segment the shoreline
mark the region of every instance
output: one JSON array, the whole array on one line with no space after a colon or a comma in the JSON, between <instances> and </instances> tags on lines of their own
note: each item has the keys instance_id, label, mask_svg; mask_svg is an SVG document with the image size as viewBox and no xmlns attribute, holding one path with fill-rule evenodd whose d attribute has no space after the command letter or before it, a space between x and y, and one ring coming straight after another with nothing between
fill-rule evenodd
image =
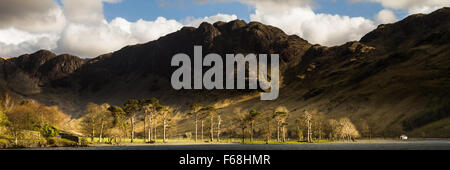
<instances>
[{"instance_id":1,"label":"shoreline","mask_svg":"<svg viewBox=\"0 0 450 170\"><path fill-rule=\"evenodd\" d=\"M159 150L172 151L182 150L199 151L218 150L229 151L238 150L242 151L249 150L294 150L450 150L450 139L445 140L426 140L404 141L388 141L356 142L322 143L301 143L291 144L287 143L271 144L246 144L214 143L173 143L141 144L143 143L117 145L99 144L92 145L85 147L64 147L42 148L29 148L17 149L20 150Z\"/></svg>"},{"instance_id":2,"label":"shoreline","mask_svg":"<svg viewBox=\"0 0 450 170\"><path fill-rule=\"evenodd\" d=\"M1 150L98 150L160 150L158 149L167 150L205 150L209 149L213 150L217 149L230 150L260 150L290 150L289 147L293 150L301 149L324 150L332 150L341 148L353 150L354 149L371 150L371 148L377 150L379 149L384 150L384 148L391 150L404 149L411 150L427 148L444 148L444 150L450 150L450 139L446 138L434 138L432 139L422 139L400 140L381 139L371 140L359 140L354 142L348 141L336 141L332 142L310 143L303 142L291 143L271 143L267 144L263 143L248 143L244 144L240 143L232 143L222 142L218 143L182 142L156 143L132 143L110 144L89 144L86 146L69 146L65 147L61 146L57 147L40 147L18 148L12 148L0 149ZM324 145L324 149L320 148ZM398 148L391 146L399 146Z\"/></svg>"},{"instance_id":3,"label":"shoreline","mask_svg":"<svg viewBox=\"0 0 450 170\"><path fill-rule=\"evenodd\" d=\"M283 142L261 143L247 143L243 144L240 142L211 142L213 143L207 142L178 142L156 143L131 143L109 144L90 144L86 147L93 147L116 146L160 146L193 145L285 145L318 144L363 144L396 143L418 142L423 141L449 141L450 143L450 138L422 138L418 139L401 140L389 139L377 139L367 140L345 141L341 141L319 142L314 142L310 143L304 142Z\"/></svg>"}]
</instances>

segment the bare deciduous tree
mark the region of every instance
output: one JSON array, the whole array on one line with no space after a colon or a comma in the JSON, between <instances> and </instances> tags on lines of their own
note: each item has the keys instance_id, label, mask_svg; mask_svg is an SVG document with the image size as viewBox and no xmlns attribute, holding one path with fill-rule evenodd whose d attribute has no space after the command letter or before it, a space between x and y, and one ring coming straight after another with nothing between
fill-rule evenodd
<instances>
[{"instance_id":1,"label":"bare deciduous tree","mask_svg":"<svg viewBox=\"0 0 450 170\"><path fill-rule=\"evenodd\" d=\"M100 129L99 142L101 143L103 140L104 135L105 131L106 128L106 130L110 129L111 121L112 118L110 112L109 113L108 109L110 106L110 105L105 103L98 107L100 107L99 117L100 121Z\"/></svg>"},{"instance_id":2,"label":"bare deciduous tree","mask_svg":"<svg viewBox=\"0 0 450 170\"><path fill-rule=\"evenodd\" d=\"M304 117L306 125L307 131L307 142L312 142L312 138L313 134L312 127L313 114L316 114L317 112L317 111L315 108L314 110L310 112L310 111L305 110L304 113Z\"/></svg>"},{"instance_id":3,"label":"bare deciduous tree","mask_svg":"<svg viewBox=\"0 0 450 170\"><path fill-rule=\"evenodd\" d=\"M114 139L117 137L121 138L119 139L121 142L122 138L126 138L128 134L128 125L126 122L126 114L121 107L117 106L110 106L108 109L112 115L113 119L112 125L113 129L111 131ZM112 140L112 139L113 138L109 139Z\"/></svg>"},{"instance_id":4,"label":"bare deciduous tree","mask_svg":"<svg viewBox=\"0 0 450 170\"><path fill-rule=\"evenodd\" d=\"M170 108L169 107L160 105L157 109L158 112L162 120L163 130L163 142L166 143L167 141L167 131L166 131L172 116L173 110Z\"/></svg>"},{"instance_id":5,"label":"bare deciduous tree","mask_svg":"<svg viewBox=\"0 0 450 170\"><path fill-rule=\"evenodd\" d=\"M303 131L304 121L301 119L296 119L296 127L298 138L298 140L299 142L303 140Z\"/></svg>"},{"instance_id":6,"label":"bare deciduous tree","mask_svg":"<svg viewBox=\"0 0 450 170\"><path fill-rule=\"evenodd\" d=\"M98 105L94 103L88 103L86 107L86 114L82 117L81 126L85 134L89 134L90 137L91 135L91 141L94 141L94 137L96 137L98 132L99 142L102 142L104 136L105 130L110 128L111 122L113 118L108 108L110 108L109 104Z\"/></svg>"},{"instance_id":7,"label":"bare deciduous tree","mask_svg":"<svg viewBox=\"0 0 450 170\"><path fill-rule=\"evenodd\" d=\"M134 141L135 133L135 121L137 112L140 110L140 104L138 100L137 100L131 99L133 100L128 100L124 105L123 109L127 115L127 116L130 120L131 132L131 143L135 142Z\"/></svg>"},{"instance_id":8,"label":"bare deciduous tree","mask_svg":"<svg viewBox=\"0 0 450 170\"><path fill-rule=\"evenodd\" d=\"M207 106L209 107L205 107L200 110L200 112L201 112L206 116L204 117L209 117L210 119L210 141L212 142L214 139L214 116L218 113L218 109L216 107L212 106Z\"/></svg>"},{"instance_id":9,"label":"bare deciduous tree","mask_svg":"<svg viewBox=\"0 0 450 170\"><path fill-rule=\"evenodd\" d=\"M327 130L325 131L329 133L328 134L329 139L334 140L338 139L339 137L340 129L339 122L334 119L330 119L327 121L327 125L325 129Z\"/></svg>"},{"instance_id":10,"label":"bare deciduous tree","mask_svg":"<svg viewBox=\"0 0 450 170\"><path fill-rule=\"evenodd\" d=\"M285 107L279 107L276 109L275 110L273 114L273 117L277 123L277 141L280 141L280 132L284 133L282 134L281 134L283 138L282 140L285 141L285 131L286 121L289 115L289 112L287 108Z\"/></svg>"},{"instance_id":11,"label":"bare deciduous tree","mask_svg":"<svg viewBox=\"0 0 450 170\"><path fill-rule=\"evenodd\" d=\"M218 121L217 126L217 142L221 142L220 141L221 128L222 120L220 114L217 116L217 123Z\"/></svg>"},{"instance_id":12,"label":"bare deciduous tree","mask_svg":"<svg viewBox=\"0 0 450 170\"><path fill-rule=\"evenodd\" d=\"M259 117L262 113L255 110L251 110L250 109L249 114L247 118L250 123L250 141L253 142L253 136L255 123L257 118L259 118Z\"/></svg>"},{"instance_id":13,"label":"bare deciduous tree","mask_svg":"<svg viewBox=\"0 0 450 170\"><path fill-rule=\"evenodd\" d=\"M354 125L349 118L341 118L339 121L340 127L341 125L340 131L340 135L341 139L343 139L354 140L354 139L359 137L360 135L358 131Z\"/></svg>"},{"instance_id":14,"label":"bare deciduous tree","mask_svg":"<svg viewBox=\"0 0 450 170\"><path fill-rule=\"evenodd\" d=\"M243 145L245 142L245 129L247 128L248 122L248 118L246 114L242 112L240 108L235 108L233 111L233 113L237 116L234 119L235 122L238 122L237 128L240 129L242 134L241 135Z\"/></svg>"},{"instance_id":15,"label":"bare deciduous tree","mask_svg":"<svg viewBox=\"0 0 450 170\"><path fill-rule=\"evenodd\" d=\"M266 125L265 123L266 128L265 130L266 144L267 144L271 141L272 133L272 125L271 127L273 120L273 114L271 110L271 112L267 112L264 117L265 121Z\"/></svg>"},{"instance_id":16,"label":"bare deciduous tree","mask_svg":"<svg viewBox=\"0 0 450 170\"><path fill-rule=\"evenodd\" d=\"M321 115L323 114L317 112L313 117L312 122L313 120L313 133L316 139L317 138L319 139L317 140L322 140L322 139L324 135L324 115ZM313 111L313 115L314 113L316 111Z\"/></svg>"},{"instance_id":17,"label":"bare deciduous tree","mask_svg":"<svg viewBox=\"0 0 450 170\"><path fill-rule=\"evenodd\" d=\"M373 131L372 127L367 120L363 119L360 121L361 131L361 136L365 136L366 137L370 140L372 139L372 135Z\"/></svg>"},{"instance_id":18,"label":"bare deciduous tree","mask_svg":"<svg viewBox=\"0 0 450 170\"><path fill-rule=\"evenodd\" d=\"M150 98L152 99L146 99L141 101L141 105L145 115L144 118L144 136L146 131L145 123L148 118L148 132L147 136L148 138L148 142L151 142L152 136L152 130L154 123L153 119L154 121L156 114L156 110L159 105L159 100L155 98Z\"/></svg>"},{"instance_id":19,"label":"bare deciduous tree","mask_svg":"<svg viewBox=\"0 0 450 170\"><path fill-rule=\"evenodd\" d=\"M195 103L191 106L191 112L188 114L194 117L195 129L195 140L197 143L198 135L198 123L200 111L203 107L201 104Z\"/></svg>"},{"instance_id":20,"label":"bare deciduous tree","mask_svg":"<svg viewBox=\"0 0 450 170\"><path fill-rule=\"evenodd\" d=\"M14 139L14 144L18 146L18 139L22 137L23 133L24 129L25 130L31 129L32 125L31 124L30 116L33 112L27 108L21 107L15 107L5 114L8 118L6 125L8 132Z\"/></svg>"}]
</instances>

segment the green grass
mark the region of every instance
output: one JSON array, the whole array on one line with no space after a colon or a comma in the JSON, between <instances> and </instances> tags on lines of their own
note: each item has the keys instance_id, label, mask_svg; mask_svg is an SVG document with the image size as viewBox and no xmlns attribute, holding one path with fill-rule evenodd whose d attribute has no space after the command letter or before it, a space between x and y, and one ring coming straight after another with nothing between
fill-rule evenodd
<instances>
[{"instance_id":1,"label":"green grass","mask_svg":"<svg viewBox=\"0 0 450 170\"><path fill-rule=\"evenodd\" d=\"M213 143L219 144L217 143L224 144L240 144L242 143L242 139L238 138L223 138L219 141L218 142L216 138L213 142L208 141L210 140L206 138L204 138L203 142L200 138L197 142L195 139L179 138L170 138L169 140L168 138L166 143L174 143L174 144L178 143L199 144L208 144L210 143L215 144ZM296 140L288 140L284 142L279 142L275 140L277 139L273 139L268 143L271 144L307 144L307 142L300 142ZM89 144L105 144L109 144L109 138L103 138L102 143L98 142L100 141L98 137L95 137L93 141L89 136L89 138L85 138ZM245 143L243 144L266 144L266 143L265 139L255 139L251 142L250 139L245 139ZM145 141L141 138L135 138L133 143L138 144L142 144L147 143L147 142L146 138ZM335 141L325 140L316 140L311 143L332 143ZM128 144L131 143L131 139L127 138L123 138L120 143L124 144ZM154 143L159 144L164 143L162 139L157 139ZM119 138L117 141L119 142Z\"/></svg>"},{"instance_id":2,"label":"green grass","mask_svg":"<svg viewBox=\"0 0 450 170\"><path fill-rule=\"evenodd\" d=\"M48 138L47 141L47 145L51 146L52 147L64 147L77 146L77 143L73 141L66 139L57 138L53 137L55 138Z\"/></svg>"},{"instance_id":3,"label":"green grass","mask_svg":"<svg viewBox=\"0 0 450 170\"><path fill-rule=\"evenodd\" d=\"M25 137L22 137L18 139L18 141L17 145L15 145L14 140L11 136L1 135L0 136L0 149L13 148L23 148L42 147L61 147L78 146L77 142L72 141L67 139L63 139L55 137L49 138L38 138L37 136L29 135L25 134Z\"/></svg>"},{"instance_id":4,"label":"green grass","mask_svg":"<svg viewBox=\"0 0 450 170\"><path fill-rule=\"evenodd\" d=\"M8 140L4 139L0 139L0 149L4 149L10 147L11 145L11 144Z\"/></svg>"},{"instance_id":5,"label":"green grass","mask_svg":"<svg viewBox=\"0 0 450 170\"><path fill-rule=\"evenodd\" d=\"M292 140L288 140L284 142L273 140L271 140L271 141L267 143L272 144L308 144L308 142L304 141ZM266 141L264 140L257 140L251 141L247 140L246 139L245 144L266 144ZM312 141L312 143L333 143L333 141L327 140L314 140L316 141ZM242 143L242 140L238 140L238 142Z\"/></svg>"},{"instance_id":6,"label":"green grass","mask_svg":"<svg viewBox=\"0 0 450 170\"><path fill-rule=\"evenodd\" d=\"M192 139L180 138L174 139L176 138L170 138L166 140L169 143L204 143L199 141L196 142ZM92 144L99 143L100 139L97 137L93 138L95 139L93 141L92 138L88 137L86 137L87 142L91 143ZM134 142L132 143L146 143L149 141L146 139L138 138L134 138ZM122 138L120 143L131 143L131 139L129 138ZM108 138L103 138L102 142L100 143L108 143L110 139ZM158 139L157 138L156 143L163 143L163 139ZM121 139L117 139L118 143L120 140ZM153 138L152 141L154 141Z\"/></svg>"}]
</instances>

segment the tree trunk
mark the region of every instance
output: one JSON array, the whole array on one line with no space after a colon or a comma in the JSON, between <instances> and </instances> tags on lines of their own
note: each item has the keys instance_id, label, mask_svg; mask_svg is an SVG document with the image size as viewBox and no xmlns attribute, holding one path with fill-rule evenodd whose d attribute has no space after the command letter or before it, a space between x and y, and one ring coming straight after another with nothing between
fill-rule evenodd
<instances>
[{"instance_id":1,"label":"tree trunk","mask_svg":"<svg viewBox=\"0 0 450 170\"><path fill-rule=\"evenodd\" d=\"M167 121L164 117L163 124L163 142L166 143L167 142L166 139L166 123Z\"/></svg>"},{"instance_id":2,"label":"tree trunk","mask_svg":"<svg viewBox=\"0 0 450 170\"><path fill-rule=\"evenodd\" d=\"M309 120L307 120L307 141L308 143L312 142L312 138L311 140L312 137L311 126L311 121Z\"/></svg>"},{"instance_id":3,"label":"tree trunk","mask_svg":"<svg viewBox=\"0 0 450 170\"><path fill-rule=\"evenodd\" d=\"M154 133L153 134L155 143L156 143L157 137L157 121L155 118L155 122Z\"/></svg>"},{"instance_id":4,"label":"tree trunk","mask_svg":"<svg viewBox=\"0 0 450 170\"><path fill-rule=\"evenodd\" d=\"M99 139L99 143L103 142L102 141L103 135L104 124L104 121L102 119L101 126Z\"/></svg>"},{"instance_id":5,"label":"tree trunk","mask_svg":"<svg viewBox=\"0 0 450 170\"><path fill-rule=\"evenodd\" d=\"M322 141L322 138L324 138L323 126L321 123L320 132L320 138Z\"/></svg>"},{"instance_id":6,"label":"tree trunk","mask_svg":"<svg viewBox=\"0 0 450 170\"><path fill-rule=\"evenodd\" d=\"M17 133L14 137L14 142L17 147L18 144L18 137Z\"/></svg>"},{"instance_id":7,"label":"tree trunk","mask_svg":"<svg viewBox=\"0 0 450 170\"><path fill-rule=\"evenodd\" d=\"M281 141L280 140L280 124L281 123L277 122L277 142Z\"/></svg>"},{"instance_id":8,"label":"tree trunk","mask_svg":"<svg viewBox=\"0 0 450 170\"><path fill-rule=\"evenodd\" d=\"M204 138L204 132L203 134L204 130L204 120L202 120L201 123L201 137L202 143L204 141L203 136Z\"/></svg>"},{"instance_id":9,"label":"tree trunk","mask_svg":"<svg viewBox=\"0 0 450 170\"><path fill-rule=\"evenodd\" d=\"M245 144L245 125L243 125L242 128L242 144Z\"/></svg>"},{"instance_id":10,"label":"tree trunk","mask_svg":"<svg viewBox=\"0 0 450 170\"><path fill-rule=\"evenodd\" d=\"M94 142L95 131L95 127L93 125L92 127L92 131L91 138L91 142Z\"/></svg>"},{"instance_id":11,"label":"tree trunk","mask_svg":"<svg viewBox=\"0 0 450 170\"><path fill-rule=\"evenodd\" d=\"M267 145L270 141L271 139L271 131L270 120L267 121L268 126L267 133L267 143L266 141Z\"/></svg>"},{"instance_id":12,"label":"tree trunk","mask_svg":"<svg viewBox=\"0 0 450 170\"><path fill-rule=\"evenodd\" d=\"M198 116L196 112L195 117L195 142L197 142L198 130Z\"/></svg>"},{"instance_id":13,"label":"tree trunk","mask_svg":"<svg viewBox=\"0 0 450 170\"><path fill-rule=\"evenodd\" d=\"M152 135L151 137L152 133L152 115L150 115L149 118L149 124L148 128L149 126L148 131L148 142L151 142L152 137L151 139Z\"/></svg>"},{"instance_id":14,"label":"tree trunk","mask_svg":"<svg viewBox=\"0 0 450 170\"><path fill-rule=\"evenodd\" d=\"M131 116L131 143L135 142L134 141L134 116L135 115Z\"/></svg>"},{"instance_id":15,"label":"tree trunk","mask_svg":"<svg viewBox=\"0 0 450 170\"><path fill-rule=\"evenodd\" d=\"M310 120L309 126L310 132L309 136L310 134L310 142L312 142L312 138L313 134L312 129L312 124Z\"/></svg>"},{"instance_id":16,"label":"tree trunk","mask_svg":"<svg viewBox=\"0 0 450 170\"><path fill-rule=\"evenodd\" d=\"M319 135L319 140L322 140L322 130L323 129L319 128L319 133L318 131Z\"/></svg>"},{"instance_id":17,"label":"tree trunk","mask_svg":"<svg viewBox=\"0 0 450 170\"><path fill-rule=\"evenodd\" d=\"M146 130L146 126L147 114L145 114L144 117L144 126L143 130L144 130L143 134L144 144L146 142L145 138Z\"/></svg>"},{"instance_id":18,"label":"tree trunk","mask_svg":"<svg viewBox=\"0 0 450 170\"><path fill-rule=\"evenodd\" d=\"M253 142L253 131L254 125L254 121L251 122L251 127L250 138L251 136L250 141Z\"/></svg>"},{"instance_id":19,"label":"tree trunk","mask_svg":"<svg viewBox=\"0 0 450 170\"><path fill-rule=\"evenodd\" d=\"M220 114L218 117L218 122L217 137L217 142L220 142L220 132L221 128L220 130L221 126L220 128L221 124Z\"/></svg>"},{"instance_id":20,"label":"tree trunk","mask_svg":"<svg viewBox=\"0 0 450 170\"><path fill-rule=\"evenodd\" d=\"M210 122L210 141L213 142L213 138L214 140L213 135L214 130L213 127L214 129L213 122L213 117L214 119L213 115L211 115Z\"/></svg>"},{"instance_id":21,"label":"tree trunk","mask_svg":"<svg viewBox=\"0 0 450 170\"><path fill-rule=\"evenodd\" d=\"M309 121L307 120L306 124L307 122L307 142L310 142L310 132Z\"/></svg>"}]
</instances>

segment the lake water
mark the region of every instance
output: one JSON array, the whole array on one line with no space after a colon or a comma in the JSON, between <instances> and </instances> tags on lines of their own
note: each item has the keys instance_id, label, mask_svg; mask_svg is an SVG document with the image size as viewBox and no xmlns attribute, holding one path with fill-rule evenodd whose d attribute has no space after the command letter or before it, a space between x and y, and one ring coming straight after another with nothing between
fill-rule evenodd
<instances>
[{"instance_id":1,"label":"lake water","mask_svg":"<svg viewBox=\"0 0 450 170\"><path fill-rule=\"evenodd\" d=\"M142 144L138 144L122 146L110 146L110 145L86 147L53 148L33 148L30 150L450 150L450 140L428 140L424 141L401 141L371 142L343 143L333 143L311 144L248 144L244 145L240 144L150 144L146 145Z\"/></svg>"}]
</instances>

